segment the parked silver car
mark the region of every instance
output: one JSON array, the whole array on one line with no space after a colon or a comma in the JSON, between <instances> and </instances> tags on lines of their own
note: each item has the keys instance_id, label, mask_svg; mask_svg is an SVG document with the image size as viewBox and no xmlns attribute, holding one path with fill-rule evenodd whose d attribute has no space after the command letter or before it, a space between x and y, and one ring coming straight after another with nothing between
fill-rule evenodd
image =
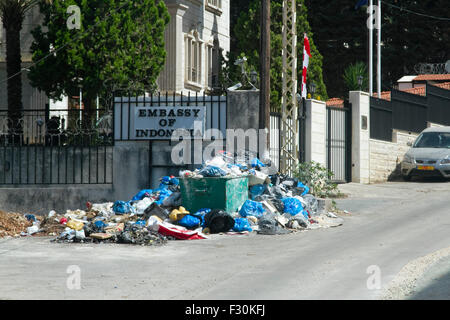
<instances>
[{"instance_id":1,"label":"parked silver car","mask_svg":"<svg viewBox=\"0 0 450 320\"><path fill-rule=\"evenodd\" d=\"M450 127L435 127L425 129L417 138L405 155L403 160L401 163L401 171L402 175L405 180L410 180L412 176L438 176L448 178L450 178Z\"/></svg>"}]
</instances>

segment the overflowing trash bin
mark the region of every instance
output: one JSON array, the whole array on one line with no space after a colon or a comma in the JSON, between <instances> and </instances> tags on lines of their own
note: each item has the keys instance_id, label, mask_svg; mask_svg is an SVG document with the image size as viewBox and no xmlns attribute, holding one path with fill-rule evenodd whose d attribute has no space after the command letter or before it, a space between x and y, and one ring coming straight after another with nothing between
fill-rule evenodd
<instances>
[{"instance_id":1,"label":"overflowing trash bin","mask_svg":"<svg viewBox=\"0 0 450 320\"><path fill-rule=\"evenodd\" d=\"M46 235L57 235L53 241L62 242L106 242L143 245L156 245L163 244L170 240L193 240L206 239L212 234L222 233L229 234L248 234L252 232L264 235L281 235L296 231L341 225L342 219L333 214L319 212L318 200L309 193L309 187L296 179L278 173L270 174L269 164L246 153L235 157L221 151L215 158L205 162L202 167L193 171L186 170L180 171L179 176L165 176L161 178L158 188L139 190L131 199L105 203L93 203L87 202L84 210L69 210L64 214L58 214L52 210L46 217L37 219L34 215L27 214L23 218L28 227L21 235L31 235L46 231Z\"/></svg>"}]
</instances>

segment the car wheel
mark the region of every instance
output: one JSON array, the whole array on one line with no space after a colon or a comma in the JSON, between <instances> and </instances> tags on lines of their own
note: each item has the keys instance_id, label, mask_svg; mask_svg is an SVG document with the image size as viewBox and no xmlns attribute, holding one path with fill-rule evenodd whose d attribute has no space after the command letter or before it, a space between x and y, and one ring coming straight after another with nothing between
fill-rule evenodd
<instances>
[{"instance_id":1,"label":"car wheel","mask_svg":"<svg viewBox=\"0 0 450 320\"><path fill-rule=\"evenodd\" d=\"M411 177L412 179L411 175L402 175L403 180L406 181L411 181Z\"/></svg>"}]
</instances>

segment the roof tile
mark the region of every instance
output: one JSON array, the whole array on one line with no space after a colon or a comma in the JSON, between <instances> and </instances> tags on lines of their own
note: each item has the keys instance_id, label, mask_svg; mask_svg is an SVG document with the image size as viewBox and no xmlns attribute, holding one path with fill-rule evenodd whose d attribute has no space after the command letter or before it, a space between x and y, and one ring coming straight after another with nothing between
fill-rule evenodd
<instances>
[{"instance_id":1,"label":"roof tile","mask_svg":"<svg viewBox=\"0 0 450 320\"><path fill-rule=\"evenodd\" d=\"M414 81L450 81L450 74L421 74L423 75L418 75L417 77L412 80Z\"/></svg>"}]
</instances>

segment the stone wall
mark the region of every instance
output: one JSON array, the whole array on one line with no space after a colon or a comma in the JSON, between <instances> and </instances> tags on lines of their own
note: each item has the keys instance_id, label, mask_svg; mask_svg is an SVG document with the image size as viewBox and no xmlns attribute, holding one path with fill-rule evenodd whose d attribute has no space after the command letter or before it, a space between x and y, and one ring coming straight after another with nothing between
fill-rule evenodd
<instances>
[{"instance_id":1,"label":"stone wall","mask_svg":"<svg viewBox=\"0 0 450 320\"><path fill-rule=\"evenodd\" d=\"M395 178L399 176L398 166L402 160L404 155L410 147L406 144L409 142L414 142L418 135L417 133L413 133L397 130L393 130L393 135L392 142L383 141L374 139L369 139L370 149L370 183L386 181Z\"/></svg>"},{"instance_id":2,"label":"stone wall","mask_svg":"<svg viewBox=\"0 0 450 320\"><path fill-rule=\"evenodd\" d=\"M326 166L327 153L326 148L326 126L327 120L326 103L321 101L308 99L306 102L306 133L305 157L307 162L314 161L319 163L324 166Z\"/></svg>"},{"instance_id":3,"label":"stone wall","mask_svg":"<svg viewBox=\"0 0 450 320\"><path fill-rule=\"evenodd\" d=\"M370 96L367 92L354 91L349 92L349 100L352 105L352 182L361 183L370 183L370 145L369 141L370 135Z\"/></svg>"}]
</instances>

